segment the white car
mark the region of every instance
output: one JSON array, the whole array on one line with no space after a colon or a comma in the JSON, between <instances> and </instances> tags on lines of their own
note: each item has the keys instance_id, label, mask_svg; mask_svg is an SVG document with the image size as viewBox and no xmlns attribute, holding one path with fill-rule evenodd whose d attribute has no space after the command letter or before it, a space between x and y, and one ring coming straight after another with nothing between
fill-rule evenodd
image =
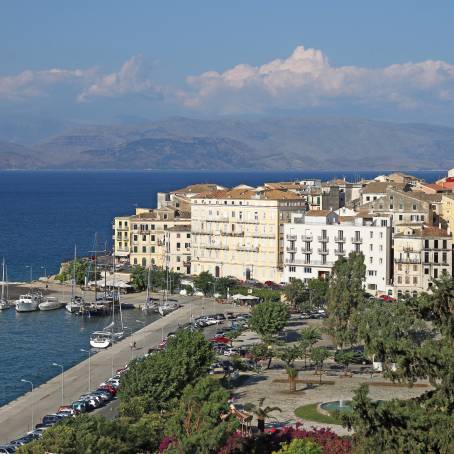
<instances>
[{"instance_id":1,"label":"white car","mask_svg":"<svg viewBox=\"0 0 454 454\"><path fill-rule=\"evenodd\" d=\"M229 348L225 350L223 354L225 356L232 356L239 355L239 351L237 349L233 348Z\"/></svg>"}]
</instances>

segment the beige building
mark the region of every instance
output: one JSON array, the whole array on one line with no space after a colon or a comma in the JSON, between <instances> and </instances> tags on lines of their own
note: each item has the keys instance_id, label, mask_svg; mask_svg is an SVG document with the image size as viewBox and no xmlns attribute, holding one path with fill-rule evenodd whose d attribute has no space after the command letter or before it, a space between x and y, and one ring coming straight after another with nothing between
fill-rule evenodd
<instances>
[{"instance_id":1,"label":"beige building","mask_svg":"<svg viewBox=\"0 0 454 454\"><path fill-rule=\"evenodd\" d=\"M445 273L452 275L452 239L447 230L442 229L435 227L418 227L406 226L401 232L394 235L394 296L398 297L406 295L409 296L415 296L421 292L429 290L432 285L434 280L438 279Z\"/></svg>"},{"instance_id":2,"label":"beige building","mask_svg":"<svg viewBox=\"0 0 454 454\"><path fill-rule=\"evenodd\" d=\"M283 276L284 224L290 221L291 213L304 211L306 206L304 198L294 192L261 187L255 188L241 186L227 190L218 190L196 195L191 200L191 218L192 274L198 274L203 271L208 271L217 276L233 276L242 280L254 279L263 282L269 281L280 282Z\"/></svg>"},{"instance_id":3,"label":"beige building","mask_svg":"<svg viewBox=\"0 0 454 454\"><path fill-rule=\"evenodd\" d=\"M454 239L454 192L449 194L443 194L441 202L441 210L440 215L442 219L450 229L453 241Z\"/></svg>"},{"instance_id":4,"label":"beige building","mask_svg":"<svg viewBox=\"0 0 454 454\"><path fill-rule=\"evenodd\" d=\"M168 228L165 232L165 244L166 248L165 267L168 267L172 271L188 275L191 274L191 225L189 221L187 224L179 224Z\"/></svg>"},{"instance_id":5,"label":"beige building","mask_svg":"<svg viewBox=\"0 0 454 454\"><path fill-rule=\"evenodd\" d=\"M116 217L113 224L114 230L114 252L117 262L128 261L132 265L140 265L144 267L149 267L153 266L164 267L166 262L166 232L168 229L178 225L190 223L190 213L169 205L156 209L146 209L138 208L135 215L129 216Z\"/></svg>"}]
</instances>

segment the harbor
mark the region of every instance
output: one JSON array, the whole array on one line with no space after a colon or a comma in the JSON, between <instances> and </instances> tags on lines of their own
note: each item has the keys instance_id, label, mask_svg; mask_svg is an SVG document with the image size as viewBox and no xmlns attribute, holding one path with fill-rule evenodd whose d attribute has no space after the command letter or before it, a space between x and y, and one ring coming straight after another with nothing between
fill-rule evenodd
<instances>
[{"instance_id":1,"label":"harbor","mask_svg":"<svg viewBox=\"0 0 454 454\"><path fill-rule=\"evenodd\" d=\"M182 307L174 312L162 318L152 319L142 328L107 349L92 355L90 367L91 371L90 382L93 389L107 378L113 375L117 369L121 368L133 358L146 354L149 348L156 347L164 336L190 320L191 316L196 317L202 314L209 314L236 310L229 304L222 305L216 304L214 300L197 297L178 297ZM62 402L62 383L60 371L55 367L53 378L39 386L34 383L34 391L25 394L0 408L0 442L4 443L26 432L31 429L33 412L33 424L38 423L44 415L55 412ZM70 403L75 400L83 393L88 391L89 379L88 355L85 354L86 359L64 371L64 403ZM34 372L29 368L22 378L27 379ZM133 299L138 301L138 295L134 295ZM88 342L84 349L89 349Z\"/></svg>"}]
</instances>

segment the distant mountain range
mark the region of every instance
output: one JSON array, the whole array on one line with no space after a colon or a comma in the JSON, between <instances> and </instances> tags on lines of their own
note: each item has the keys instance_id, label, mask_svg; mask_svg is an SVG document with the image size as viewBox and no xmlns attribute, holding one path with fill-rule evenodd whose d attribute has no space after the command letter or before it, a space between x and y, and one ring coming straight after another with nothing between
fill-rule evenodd
<instances>
[{"instance_id":1,"label":"distant mountain range","mask_svg":"<svg viewBox=\"0 0 454 454\"><path fill-rule=\"evenodd\" d=\"M60 128L64 131L33 144L21 145L9 142L12 138L5 136L6 127L0 128L0 169L192 169L215 169L226 170L249 169L277 170L282 169L321 170L372 170L394 169L419 170L454 168L454 128L421 124L403 124L348 118L267 118L248 120L228 118L224 119L204 120L184 118L174 118L166 120L130 125L88 126L71 128L66 124L53 124L51 130Z\"/></svg>"}]
</instances>

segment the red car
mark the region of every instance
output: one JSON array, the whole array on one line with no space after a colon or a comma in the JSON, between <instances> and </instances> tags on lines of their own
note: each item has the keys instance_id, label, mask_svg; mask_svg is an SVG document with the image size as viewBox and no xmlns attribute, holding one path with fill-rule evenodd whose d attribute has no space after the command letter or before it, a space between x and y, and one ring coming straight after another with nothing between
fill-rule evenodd
<instances>
[{"instance_id":1,"label":"red car","mask_svg":"<svg viewBox=\"0 0 454 454\"><path fill-rule=\"evenodd\" d=\"M387 302L394 301L395 301L395 298L392 297L388 295L380 295L379 298L380 299Z\"/></svg>"},{"instance_id":2,"label":"red car","mask_svg":"<svg viewBox=\"0 0 454 454\"><path fill-rule=\"evenodd\" d=\"M115 396L117 392L117 389L113 386L109 384L105 384L105 385L99 387L99 389L104 389L108 390L111 394Z\"/></svg>"},{"instance_id":3,"label":"red car","mask_svg":"<svg viewBox=\"0 0 454 454\"><path fill-rule=\"evenodd\" d=\"M230 344L232 340L224 336L216 336L209 340L213 343L217 343Z\"/></svg>"}]
</instances>

